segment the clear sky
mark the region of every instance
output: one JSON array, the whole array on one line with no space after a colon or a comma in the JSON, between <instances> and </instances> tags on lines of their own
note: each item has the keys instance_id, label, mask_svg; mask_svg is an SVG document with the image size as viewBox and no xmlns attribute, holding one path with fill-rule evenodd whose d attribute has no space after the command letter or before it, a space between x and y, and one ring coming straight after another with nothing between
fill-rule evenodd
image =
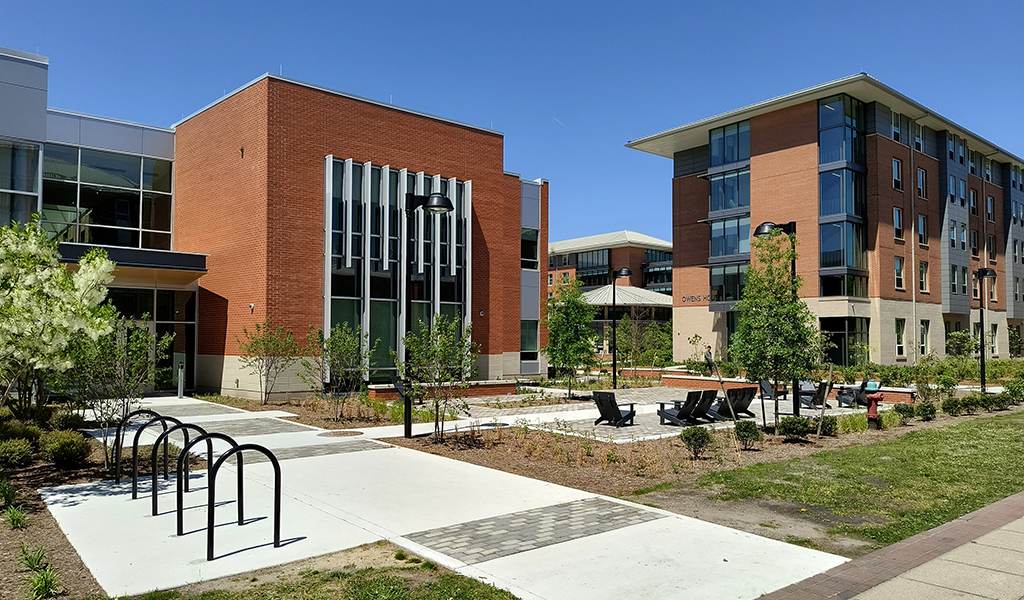
<instances>
[{"instance_id":1,"label":"clear sky","mask_svg":"<svg viewBox=\"0 0 1024 600\"><path fill-rule=\"evenodd\" d=\"M627 141L789 92L863 71L1019 156L1024 156L1024 0L818 2L814 1L538 2L533 0L444 2L171 1L89 1L0 0L0 45L49 56L49 106L166 127L268 71L287 77L504 132L506 170L549 180L551 240L629 229L671 239L671 160L624 148Z\"/></svg>"}]
</instances>

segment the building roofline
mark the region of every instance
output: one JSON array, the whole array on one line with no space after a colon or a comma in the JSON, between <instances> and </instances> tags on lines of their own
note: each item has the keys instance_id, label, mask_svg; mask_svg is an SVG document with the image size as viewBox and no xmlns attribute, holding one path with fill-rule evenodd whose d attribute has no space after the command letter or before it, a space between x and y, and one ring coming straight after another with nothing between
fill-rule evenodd
<instances>
[{"instance_id":1,"label":"building roofline","mask_svg":"<svg viewBox=\"0 0 1024 600\"><path fill-rule=\"evenodd\" d=\"M262 75L192 113L172 125L175 128L224 101L258 83L266 79L273 79L328 93L334 95L378 106L467 128L504 137L502 132L411 109L405 108L321 86L282 76L266 73Z\"/></svg>"},{"instance_id":2,"label":"building roofline","mask_svg":"<svg viewBox=\"0 0 1024 600\"><path fill-rule=\"evenodd\" d=\"M66 115L91 119L100 121L160 131L174 134L174 129L156 126L118 119L106 117L68 110L47 107L47 113L51 112Z\"/></svg>"},{"instance_id":3,"label":"building roofline","mask_svg":"<svg viewBox=\"0 0 1024 600\"><path fill-rule=\"evenodd\" d=\"M611 232L552 242L548 243L549 255L557 254L583 252L598 249L610 249L628 247L639 247L656 249L668 251L672 249L672 243L662 239L629 230Z\"/></svg>"},{"instance_id":4,"label":"building roofline","mask_svg":"<svg viewBox=\"0 0 1024 600\"><path fill-rule=\"evenodd\" d=\"M5 47L0 47L0 55L7 56L18 59L30 61L46 65L48 65L49 61L48 57Z\"/></svg>"},{"instance_id":5,"label":"building roofline","mask_svg":"<svg viewBox=\"0 0 1024 600\"><path fill-rule=\"evenodd\" d=\"M951 130L965 138L988 157L1001 157L1003 161L1014 161L1024 164L1024 159L934 111L864 72L810 87L656 133L627 142L625 147L671 158L675 152L689 148L674 148L671 142L673 138L680 138L687 133L691 134L795 105L813 99L846 92L857 98L856 90L878 93L882 101L914 121L918 121L936 131ZM864 100L864 92L859 99L866 101L875 100Z\"/></svg>"}]
</instances>

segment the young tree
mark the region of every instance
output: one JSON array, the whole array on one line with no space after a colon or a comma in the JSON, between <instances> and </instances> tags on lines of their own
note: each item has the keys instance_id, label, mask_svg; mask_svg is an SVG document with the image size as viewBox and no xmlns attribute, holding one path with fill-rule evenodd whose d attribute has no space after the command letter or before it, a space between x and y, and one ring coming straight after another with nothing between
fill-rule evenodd
<instances>
[{"instance_id":1,"label":"young tree","mask_svg":"<svg viewBox=\"0 0 1024 600\"><path fill-rule=\"evenodd\" d=\"M318 398L327 402L333 409L333 421L341 420L341 411L345 398L360 390L368 375L370 364L366 357L372 357L380 341L376 340L367 353L363 353L363 346L368 340L368 335L359 336L359 330L353 330L349 323L345 322L340 326L334 325L326 338L322 329L311 326L307 345L303 352L304 357L301 361L303 369L302 378Z\"/></svg>"},{"instance_id":2,"label":"young tree","mask_svg":"<svg viewBox=\"0 0 1024 600\"><path fill-rule=\"evenodd\" d=\"M99 307L107 293L106 284L112 280L114 265L102 250L92 249L80 259L77 270L72 272L59 262L57 243L48 240L45 232L35 222L25 225L13 224L0 228L0 394L0 405L9 404L15 412L23 414L30 409L33 395L37 397L37 403L43 404L43 372L63 372L75 364L67 351L69 343L79 335L93 340L110 331L112 312ZM17 387L17 401L13 402L12 391Z\"/></svg>"},{"instance_id":3,"label":"young tree","mask_svg":"<svg viewBox=\"0 0 1024 600\"><path fill-rule=\"evenodd\" d=\"M568 282L559 283L554 292L553 297L548 299L547 314L548 344L544 351L553 367L568 374L569 397L572 398L572 384L577 369L594 365L596 361L596 352L594 342L597 334L590 326L597 313L597 308L587 303L583 298L580 289L581 281L577 279Z\"/></svg>"},{"instance_id":4,"label":"young tree","mask_svg":"<svg viewBox=\"0 0 1024 600\"><path fill-rule=\"evenodd\" d=\"M651 322L644 331L643 342L643 355L646 361L650 361L652 369L671 361L673 352L672 343L672 326L671 322L660 325L656 322Z\"/></svg>"},{"instance_id":5,"label":"young tree","mask_svg":"<svg viewBox=\"0 0 1024 600\"><path fill-rule=\"evenodd\" d=\"M814 367L821 353L822 337L816 326L815 316L797 294L802 282L791 275L791 261L796 259L796 253L788 240L776 230L772 235L752 240L753 262L746 272L746 282L742 297L735 309L738 313L737 329L729 342L730 356L745 369L748 381L771 380L777 389L779 382L802 378ZM776 395L775 406L775 419L778 424L778 400Z\"/></svg>"},{"instance_id":6,"label":"young tree","mask_svg":"<svg viewBox=\"0 0 1024 600\"><path fill-rule=\"evenodd\" d=\"M429 328L420 320L418 332L409 332L404 339L408 359L403 362L397 356L395 361L400 373L408 383L407 391L414 397L427 400L434 414L434 435L436 441L443 441L445 419L456 416L459 412L468 413L469 407L460 392L468 388L470 379L475 375L477 350L471 339L471 328L461 331L460 318L449 318L439 314L434 317L434 326Z\"/></svg>"},{"instance_id":7,"label":"young tree","mask_svg":"<svg viewBox=\"0 0 1024 600\"><path fill-rule=\"evenodd\" d=\"M173 341L172 335L159 336L150 332L144 322L148 320L148 315L143 315L140 321L119 316L114 321L111 332L99 338L94 342L83 336L71 342L69 353L76 367L65 372L57 379L55 387L91 408L102 432L106 467L109 453L109 431L116 427L138 403L147 388L154 384L156 373L156 364L166 356Z\"/></svg>"},{"instance_id":8,"label":"young tree","mask_svg":"<svg viewBox=\"0 0 1024 600\"><path fill-rule=\"evenodd\" d=\"M618 354L624 363L628 363L635 370L636 364L643 354L645 349L645 336L649 323L639 319L634 319L629 315L625 315L620 319L616 328L616 346Z\"/></svg>"},{"instance_id":9,"label":"young tree","mask_svg":"<svg viewBox=\"0 0 1024 600\"><path fill-rule=\"evenodd\" d=\"M268 316L263 323L256 323L252 333L246 328L242 328L246 340L238 339L241 354L240 359L242 365L258 378L262 405L267 404L278 377L298 360L299 347L292 337L292 332L280 326L274 329Z\"/></svg>"}]
</instances>

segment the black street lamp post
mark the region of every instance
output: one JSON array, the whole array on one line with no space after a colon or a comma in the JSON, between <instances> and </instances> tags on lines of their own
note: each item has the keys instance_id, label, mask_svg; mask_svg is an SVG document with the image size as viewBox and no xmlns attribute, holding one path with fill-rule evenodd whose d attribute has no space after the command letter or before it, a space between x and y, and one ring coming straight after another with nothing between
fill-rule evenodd
<instances>
[{"instance_id":1,"label":"black street lamp post","mask_svg":"<svg viewBox=\"0 0 1024 600\"><path fill-rule=\"evenodd\" d=\"M791 290L794 301L797 300L796 277L796 244L795 240L796 228L796 221L791 221L785 224L779 225L772 222L764 222L756 228L753 234L756 237L764 237L769 235L775 230L779 230L790 236L790 239L793 256L791 260ZM793 416L800 416L800 397L799 380L795 378L792 383Z\"/></svg>"},{"instance_id":2,"label":"black street lamp post","mask_svg":"<svg viewBox=\"0 0 1024 600\"><path fill-rule=\"evenodd\" d=\"M407 193L405 199L405 208L407 219L407 258L408 270L406 281L405 301L406 313L407 333L412 329L412 309L413 275L416 271L415 246L413 235L413 230L415 226L415 210L422 207L429 214L446 214L455 209L449 198L439 193L434 193L427 195L417 195L413 193ZM404 438L412 438L412 385L405 385L404 396ZM408 371L405 379L410 380Z\"/></svg>"},{"instance_id":3,"label":"black street lamp post","mask_svg":"<svg viewBox=\"0 0 1024 600\"><path fill-rule=\"evenodd\" d=\"M979 285L982 296L979 303L980 327L980 385L982 394L986 392L986 340L985 317L985 305L987 302L987 291L984 284L987 280L990 287L998 274L992 269L984 267L977 270L974 274L975 278L979 280Z\"/></svg>"},{"instance_id":4,"label":"black street lamp post","mask_svg":"<svg viewBox=\"0 0 1024 600\"><path fill-rule=\"evenodd\" d=\"M629 277L633 274L629 268L624 267L619 270L612 272L612 330L613 380L613 389L617 389L617 352L616 309L616 279L620 277Z\"/></svg>"}]
</instances>

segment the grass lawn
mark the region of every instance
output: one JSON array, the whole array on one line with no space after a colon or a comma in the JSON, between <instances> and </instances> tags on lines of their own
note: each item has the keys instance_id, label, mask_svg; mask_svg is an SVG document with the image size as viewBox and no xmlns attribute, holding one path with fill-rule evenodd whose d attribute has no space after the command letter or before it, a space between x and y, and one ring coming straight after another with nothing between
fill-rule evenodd
<instances>
[{"instance_id":1,"label":"grass lawn","mask_svg":"<svg viewBox=\"0 0 1024 600\"><path fill-rule=\"evenodd\" d=\"M317 599L364 600L518 600L515 596L505 591L457 574L441 572L431 563L420 563L414 566L378 568L367 568L355 570L304 571L298 579L277 583L268 583L245 589L227 590L223 589L211 590L195 596L183 596L176 591L156 592L137 597L137 600L178 600L184 598L199 600L310 600Z\"/></svg>"},{"instance_id":2,"label":"grass lawn","mask_svg":"<svg viewBox=\"0 0 1024 600\"><path fill-rule=\"evenodd\" d=\"M850 523L841 525L831 531L865 536L883 545L888 545L957 518L1024 489L1024 469L1020 469L1020 454L1024 447L1024 412L979 419L944 428L910 433L895 440L835 451L828 451L784 462L767 463L706 475L698 483L703 486L719 485L716 497L723 500L765 497L823 507L837 516L848 516Z\"/></svg>"}]
</instances>

